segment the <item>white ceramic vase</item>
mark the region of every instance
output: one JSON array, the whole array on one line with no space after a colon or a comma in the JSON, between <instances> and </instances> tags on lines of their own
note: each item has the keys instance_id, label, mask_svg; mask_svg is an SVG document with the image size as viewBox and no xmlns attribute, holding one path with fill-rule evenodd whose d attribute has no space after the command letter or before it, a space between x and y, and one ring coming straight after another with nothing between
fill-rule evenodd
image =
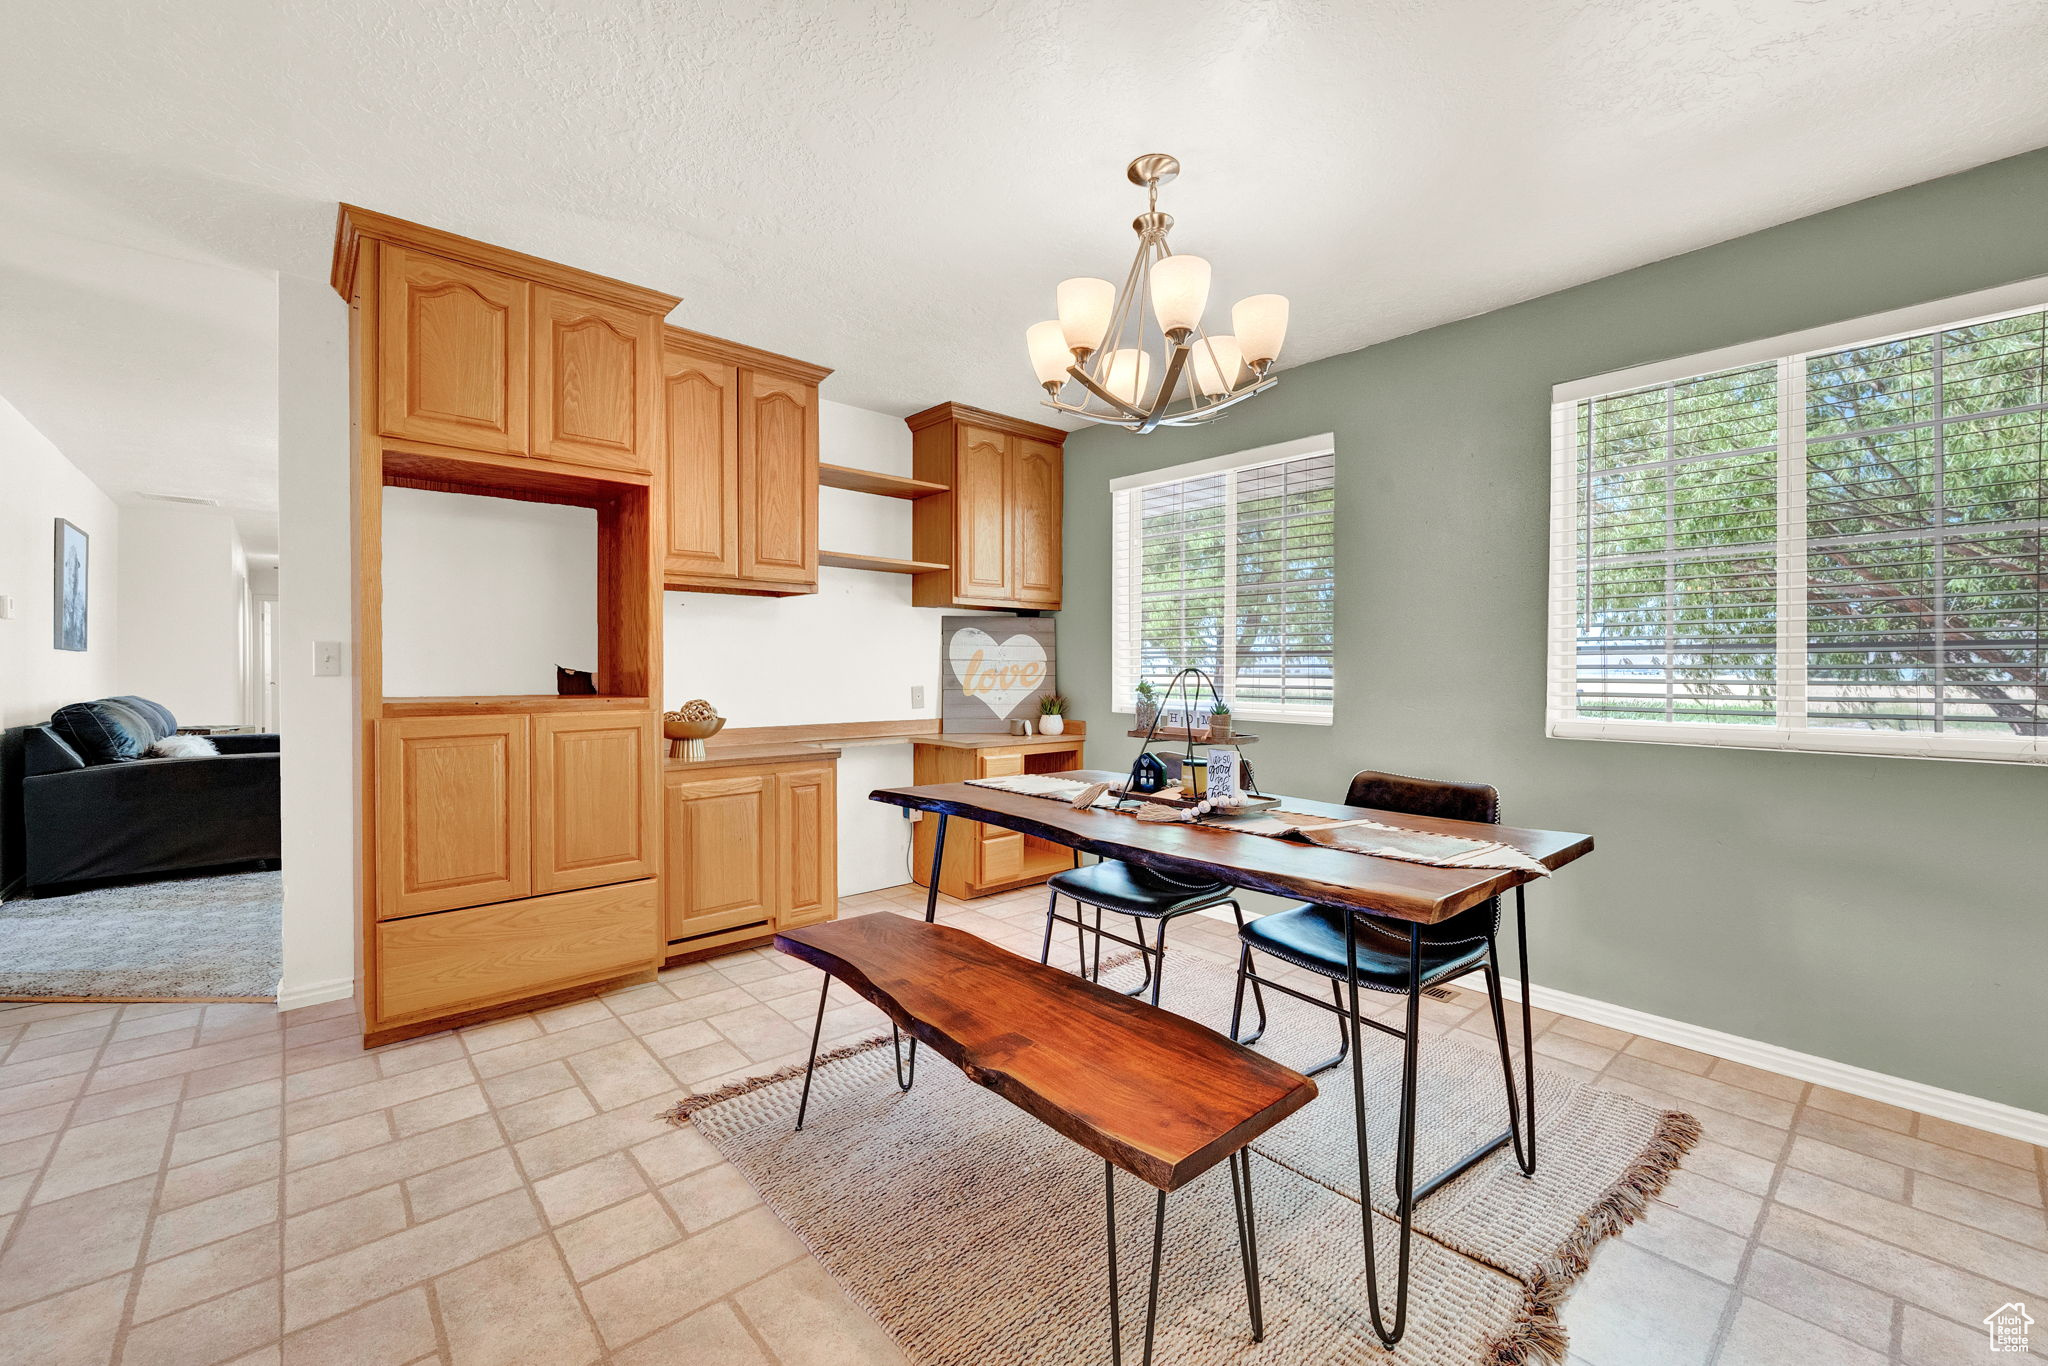
<instances>
[{"instance_id":1,"label":"white ceramic vase","mask_svg":"<svg viewBox=\"0 0 2048 1366\"><path fill-rule=\"evenodd\" d=\"M1064 716L1057 714L1042 715L1039 719L1039 732L1044 735L1061 735L1064 731Z\"/></svg>"}]
</instances>

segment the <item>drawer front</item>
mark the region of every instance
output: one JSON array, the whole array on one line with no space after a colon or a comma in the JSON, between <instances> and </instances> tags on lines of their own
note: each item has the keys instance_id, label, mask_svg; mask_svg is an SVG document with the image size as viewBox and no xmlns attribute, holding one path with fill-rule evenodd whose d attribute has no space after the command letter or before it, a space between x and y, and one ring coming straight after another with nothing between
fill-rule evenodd
<instances>
[{"instance_id":1,"label":"drawer front","mask_svg":"<svg viewBox=\"0 0 2048 1366\"><path fill-rule=\"evenodd\" d=\"M378 1015L384 1024L459 1013L658 965L657 883L649 880L383 922L379 927Z\"/></svg>"},{"instance_id":2,"label":"drawer front","mask_svg":"<svg viewBox=\"0 0 2048 1366\"><path fill-rule=\"evenodd\" d=\"M980 864L978 882L984 885L1010 880L1022 876L1024 863L1025 841L1023 834L1005 831L988 834L979 842ZM995 827L983 827L993 832Z\"/></svg>"},{"instance_id":3,"label":"drawer front","mask_svg":"<svg viewBox=\"0 0 2048 1366\"><path fill-rule=\"evenodd\" d=\"M1020 776L1025 770L1024 756L1020 753L996 753L979 756L980 776L986 777Z\"/></svg>"}]
</instances>

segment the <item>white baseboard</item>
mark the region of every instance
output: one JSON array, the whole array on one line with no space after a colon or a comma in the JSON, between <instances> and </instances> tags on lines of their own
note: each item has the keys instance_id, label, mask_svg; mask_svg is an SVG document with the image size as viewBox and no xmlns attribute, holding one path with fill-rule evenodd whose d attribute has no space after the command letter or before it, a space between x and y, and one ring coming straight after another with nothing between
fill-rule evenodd
<instances>
[{"instance_id":1,"label":"white baseboard","mask_svg":"<svg viewBox=\"0 0 2048 1366\"><path fill-rule=\"evenodd\" d=\"M1540 1008L1723 1058L2040 1146L2048 1146L2048 1115L1878 1072L1780 1046L1537 985L1531 987L1531 1003ZM1504 973L1502 983L1505 996L1520 1000L1520 983Z\"/></svg>"},{"instance_id":2,"label":"white baseboard","mask_svg":"<svg viewBox=\"0 0 2048 1366\"><path fill-rule=\"evenodd\" d=\"M347 998L354 994L356 984L352 977L287 987L280 981L277 996L278 1009L282 1012L326 1003Z\"/></svg>"}]
</instances>

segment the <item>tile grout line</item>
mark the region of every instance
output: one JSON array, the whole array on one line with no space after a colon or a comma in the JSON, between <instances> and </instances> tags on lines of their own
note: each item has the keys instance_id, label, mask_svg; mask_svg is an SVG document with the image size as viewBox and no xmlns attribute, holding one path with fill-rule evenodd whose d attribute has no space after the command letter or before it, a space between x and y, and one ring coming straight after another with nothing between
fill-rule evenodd
<instances>
[{"instance_id":1,"label":"tile grout line","mask_svg":"<svg viewBox=\"0 0 2048 1366\"><path fill-rule=\"evenodd\" d=\"M1735 1320L1747 1295L1744 1289L1769 1211L1787 1167L1799 1117L1804 1111L1811 1089L1804 1087L1788 1121L1782 1145L1730 1283L1730 1292L1703 1361L1703 1366L1712 1366L1719 1361L1731 1334Z\"/></svg>"}]
</instances>

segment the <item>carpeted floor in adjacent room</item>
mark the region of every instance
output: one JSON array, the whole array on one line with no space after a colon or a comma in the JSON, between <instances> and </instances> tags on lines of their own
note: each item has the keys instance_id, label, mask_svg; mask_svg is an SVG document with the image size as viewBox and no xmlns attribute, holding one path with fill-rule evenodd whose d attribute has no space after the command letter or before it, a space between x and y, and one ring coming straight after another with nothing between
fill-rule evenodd
<instances>
[{"instance_id":1,"label":"carpeted floor in adjacent room","mask_svg":"<svg viewBox=\"0 0 2048 1366\"><path fill-rule=\"evenodd\" d=\"M73 894L0 903L0 999L216 1000L273 999L281 972L281 872L265 871L189 878L103 888Z\"/></svg>"}]
</instances>

